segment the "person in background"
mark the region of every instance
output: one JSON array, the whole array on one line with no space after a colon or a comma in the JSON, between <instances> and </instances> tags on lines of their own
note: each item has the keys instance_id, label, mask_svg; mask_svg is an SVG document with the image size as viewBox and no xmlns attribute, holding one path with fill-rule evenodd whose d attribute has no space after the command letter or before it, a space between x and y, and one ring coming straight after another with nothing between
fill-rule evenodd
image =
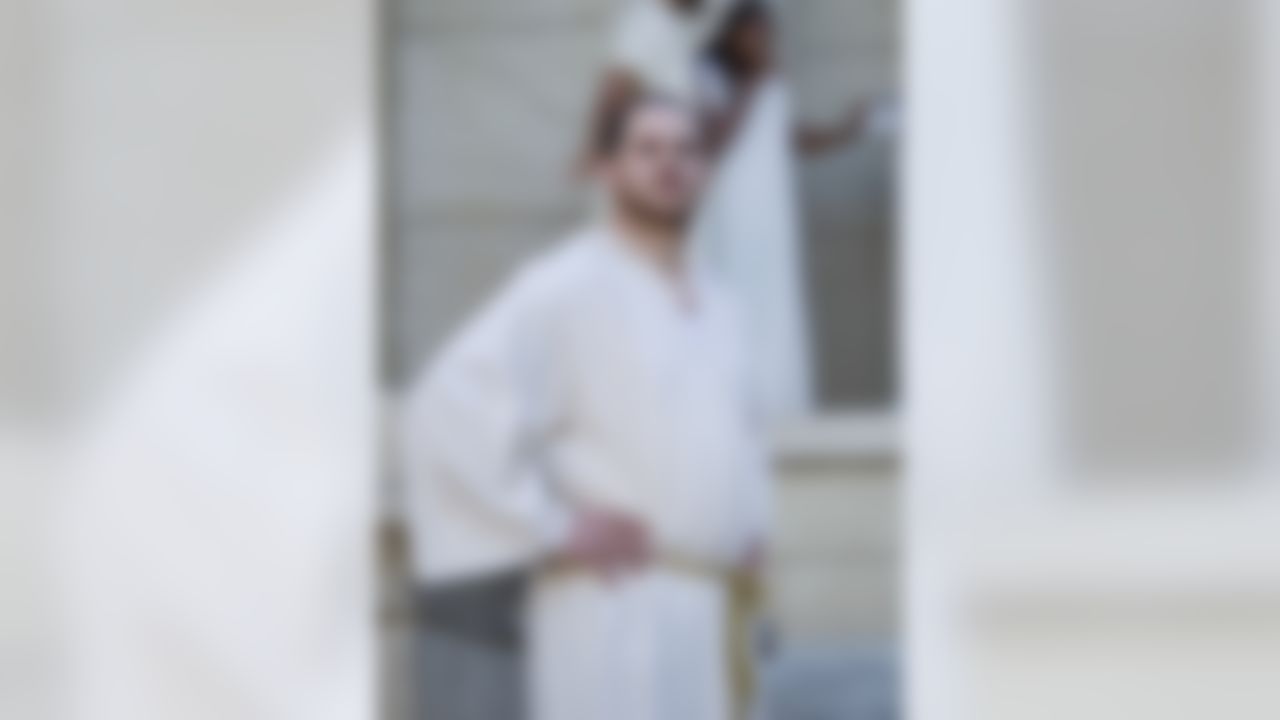
<instances>
[{"instance_id":1,"label":"person in background","mask_svg":"<svg viewBox=\"0 0 1280 720\"><path fill-rule=\"evenodd\" d=\"M839 122L828 126L796 123L786 81L779 68L775 20L769 4L760 0L746 0L733 5L706 52L700 69L701 95L710 113L719 165L705 205L699 235L707 261L721 272L743 303L745 313L752 318L753 383L763 412L775 421L801 417L812 411L813 375L804 287L803 232L797 205L796 161L799 154L813 155L835 149L858 137L867 122L869 103L854 103Z\"/></svg>"},{"instance_id":2,"label":"person in background","mask_svg":"<svg viewBox=\"0 0 1280 720\"><path fill-rule=\"evenodd\" d=\"M589 125L588 141L584 146L579 165L581 173L588 176L599 158L590 139L599 135L602 126L616 111L617 107L644 93L660 93L700 108L704 105L700 96L699 68L703 53L719 28L724 15L732 5L732 0L629 0L617 21L607 63L597 90Z\"/></svg>"}]
</instances>

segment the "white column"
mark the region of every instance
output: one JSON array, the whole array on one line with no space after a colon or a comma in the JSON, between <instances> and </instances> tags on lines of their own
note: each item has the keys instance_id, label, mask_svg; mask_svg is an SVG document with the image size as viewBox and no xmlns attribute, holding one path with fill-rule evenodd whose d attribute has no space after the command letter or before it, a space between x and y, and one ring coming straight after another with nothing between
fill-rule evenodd
<instances>
[{"instance_id":1,"label":"white column","mask_svg":"<svg viewBox=\"0 0 1280 720\"><path fill-rule=\"evenodd\" d=\"M1280 573L1271 556L1280 539L1280 486L1274 430L1257 417L1276 417L1275 362L1266 363L1262 347L1276 348L1276 232L1242 235L1248 210L1222 201L1221 187L1271 189L1231 154L1266 159L1275 179L1274 137L1266 155L1231 123L1258 111L1247 102L1263 91L1247 82L1249 63L1275 88L1267 54L1234 56L1263 16L1255 3L1070 2L1037 6L994 0L962 4L921 0L910 9L911 51L905 276L907 391L910 706L914 717L934 719L1209 717L1264 718L1280 713L1280 697L1264 670L1279 661ZM1146 406L1144 369L1187 396L1166 399L1176 427L1201 427L1224 436L1177 445L1161 434L1166 413ZM1211 375L1252 346L1262 374ZM1246 420L1239 428L1194 422L1200 409ZM1114 334L1113 323L1131 320L1140 343ZM1077 24L1036 22L1059 10L1073 15ZM1178 346L1206 354L1203 364L1169 352ZM1102 425L1072 426L1072 411ZM1045 72L1055 54L1069 72ZM1184 218L1196 231L1166 224L1170 217ZM1092 252L1091 265L1065 261ZM1108 388L1097 376L1129 380ZM1251 402L1263 413L1234 413ZM1113 284L1133 269L1130 287ZM1255 262L1232 263L1233 251ZM1263 43L1274 54L1274 32Z\"/></svg>"},{"instance_id":2,"label":"white column","mask_svg":"<svg viewBox=\"0 0 1280 720\"><path fill-rule=\"evenodd\" d=\"M49 312L31 319L50 348L61 430L56 446L70 467L66 484L57 484L60 593L46 602L66 623L66 643L52 699L73 717L128 720L226 718L356 720L373 714L371 529L374 482L374 165L371 30L373 4L364 0L228 2L224 0L55 0L46 6L41 47L46 61L38 108L46 183L39 188L42 233L24 239L42 247Z\"/></svg>"}]
</instances>

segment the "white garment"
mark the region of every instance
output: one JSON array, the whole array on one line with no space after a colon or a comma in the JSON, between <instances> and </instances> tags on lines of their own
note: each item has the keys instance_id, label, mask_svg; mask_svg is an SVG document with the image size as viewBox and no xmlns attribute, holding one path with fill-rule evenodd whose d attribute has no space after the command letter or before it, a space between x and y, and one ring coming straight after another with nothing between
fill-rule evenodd
<instances>
[{"instance_id":1,"label":"white garment","mask_svg":"<svg viewBox=\"0 0 1280 720\"><path fill-rule=\"evenodd\" d=\"M658 551L728 568L766 534L770 503L768 470L747 406L735 315L726 297L702 276L695 281L696 310L682 308L666 279L610 232L587 230L525 269L463 332L417 386L409 406L408 437L418 573L427 583L534 565L563 539L572 506L586 503L630 512L646 522ZM723 587L716 579L656 566L611 584L594 577L539 572L530 604L530 676L535 720L719 720L727 717Z\"/></svg>"},{"instance_id":2,"label":"white garment","mask_svg":"<svg viewBox=\"0 0 1280 720\"><path fill-rule=\"evenodd\" d=\"M632 0L624 12L618 25L614 43L613 63L617 67L628 70L639 78L647 89L693 101L699 89L697 78L699 63L706 46L732 4L732 0L705 0L702 6L692 11L680 11L666 0Z\"/></svg>"},{"instance_id":3,"label":"white garment","mask_svg":"<svg viewBox=\"0 0 1280 720\"><path fill-rule=\"evenodd\" d=\"M793 124L789 94L782 80L775 75L757 89L742 123L722 161L700 212L698 246L740 300L743 313L749 320L747 341L752 359L752 384L766 413L775 421L803 415L812 409L813 384L809 326L805 300L801 225L797 205L797 182L792 138ZM709 97L717 95L715 72L703 75Z\"/></svg>"}]
</instances>

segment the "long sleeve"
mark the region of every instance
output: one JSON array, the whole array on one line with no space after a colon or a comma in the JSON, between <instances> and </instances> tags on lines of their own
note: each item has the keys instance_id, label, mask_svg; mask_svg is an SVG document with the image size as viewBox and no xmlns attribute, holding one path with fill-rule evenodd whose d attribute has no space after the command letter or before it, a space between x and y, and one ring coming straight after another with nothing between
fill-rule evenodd
<instances>
[{"instance_id":1,"label":"long sleeve","mask_svg":"<svg viewBox=\"0 0 1280 720\"><path fill-rule=\"evenodd\" d=\"M562 543L568 531L568 511L556 495L544 462L548 443L560 419L563 368L557 363L556 321L552 287L526 272L451 343L412 392L403 441L408 458L409 492L413 510L416 565L424 580L462 578L509 570L533 563Z\"/></svg>"}]
</instances>

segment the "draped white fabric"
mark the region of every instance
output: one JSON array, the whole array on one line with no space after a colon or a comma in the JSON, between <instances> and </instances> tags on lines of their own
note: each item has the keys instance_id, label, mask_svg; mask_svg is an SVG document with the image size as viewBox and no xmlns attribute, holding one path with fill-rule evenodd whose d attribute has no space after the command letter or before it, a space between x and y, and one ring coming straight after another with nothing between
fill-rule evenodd
<instances>
[{"instance_id":1,"label":"draped white fabric","mask_svg":"<svg viewBox=\"0 0 1280 720\"><path fill-rule=\"evenodd\" d=\"M767 80L756 90L746 116L718 170L711 192L703 204L698 241L710 264L721 272L741 303L744 315L750 318L748 342L753 361L750 375L761 405L773 420L800 417L812 409L813 381L809 327L804 294L801 224L798 211L795 161L791 143L793 121L789 94L783 81L776 76Z\"/></svg>"},{"instance_id":2,"label":"draped white fabric","mask_svg":"<svg viewBox=\"0 0 1280 720\"><path fill-rule=\"evenodd\" d=\"M748 403L736 317L728 298L706 277L695 278L693 308L680 304L673 287L658 271L607 230L586 231L525 268L452 342L414 388L403 440L408 456L418 574L427 582L443 582L538 564L562 538L573 507L586 504L630 512L647 523L658 552L728 569L768 532L769 475ZM654 567L611 583L594 577L538 571L530 608L532 700L537 720L717 720L727 713L723 640L723 590L717 577Z\"/></svg>"}]
</instances>

